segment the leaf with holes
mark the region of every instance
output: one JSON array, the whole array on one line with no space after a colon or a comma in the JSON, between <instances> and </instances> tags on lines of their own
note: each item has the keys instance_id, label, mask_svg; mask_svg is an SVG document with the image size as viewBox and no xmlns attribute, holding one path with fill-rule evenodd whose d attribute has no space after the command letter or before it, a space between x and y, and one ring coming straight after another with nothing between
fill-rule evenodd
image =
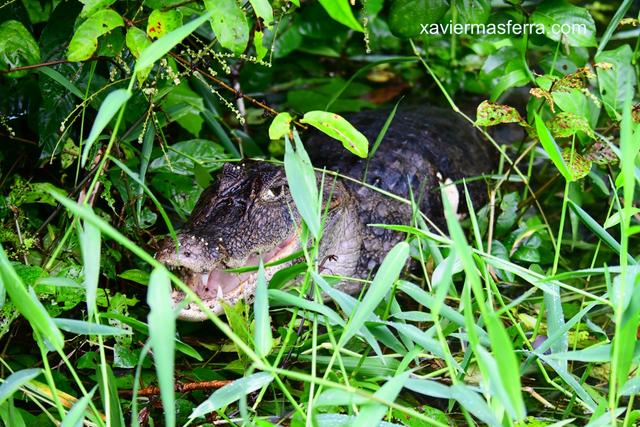
<instances>
[{"instance_id":1,"label":"leaf with holes","mask_svg":"<svg viewBox=\"0 0 640 427\"><path fill-rule=\"evenodd\" d=\"M579 132L582 132L595 140L595 135L589 124L588 120L584 117L570 112L561 112L556 115L547 123L549 129L554 136L554 137L559 138L569 137Z\"/></svg>"},{"instance_id":2,"label":"leaf with holes","mask_svg":"<svg viewBox=\"0 0 640 427\"><path fill-rule=\"evenodd\" d=\"M565 148L562 152L562 157L564 161L571 173L574 182L575 181L580 180L589 174L592 165L592 161L587 159L581 155L575 152L572 153L571 148Z\"/></svg>"},{"instance_id":3,"label":"leaf with holes","mask_svg":"<svg viewBox=\"0 0 640 427\"><path fill-rule=\"evenodd\" d=\"M513 107L490 102L485 100L477 108L477 113L476 124L480 126L492 126L505 123L521 123L523 120L518 111Z\"/></svg>"}]
</instances>

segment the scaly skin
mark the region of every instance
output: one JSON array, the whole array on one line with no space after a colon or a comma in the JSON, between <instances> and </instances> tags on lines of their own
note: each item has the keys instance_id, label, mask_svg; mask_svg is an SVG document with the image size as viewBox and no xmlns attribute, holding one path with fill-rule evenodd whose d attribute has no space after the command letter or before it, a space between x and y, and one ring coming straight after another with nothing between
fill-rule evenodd
<instances>
[{"instance_id":1,"label":"scaly skin","mask_svg":"<svg viewBox=\"0 0 640 427\"><path fill-rule=\"evenodd\" d=\"M258 264L260 257L266 263L286 256L301 249L299 230L301 221L290 195L283 167L260 161L246 161L238 164L226 164L213 185L204 191L185 226L178 235L179 250L171 239L166 239L157 255L158 259L170 267L179 270L184 280L215 313L222 313L221 298L230 305L241 299L251 300L255 289L255 273L236 274L222 272L227 269ZM359 180L366 176L366 183L408 199L411 193L423 212L438 225L443 225L442 205L439 188L441 182L479 175L490 171L494 164L494 155L488 143L481 140L471 126L451 111L432 107L400 108L372 160L367 161L356 157L341 148L337 142L319 133L310 136L305 144L314 167L325 168ZM323 273L365 279L373 274L388 251L405 236L401 233L366 225L371 224L411 224L411 207L355 182L324 176L323 199L329 206L318 257ZM358 113L348 117L349 121L373 142L384 124L389 111L376 110ZM203 321L206 316L191 302L179 315L182 320ZM476 182L469 185L474 205L484 198L483 183ZM345 280L336 286L347 293L357 293L360 289L359 282ZM288 262L265 269L268 277L292 263ZM183 299L183 295L176 291L173 296L176 303Z\"/></svg>"}]
</instances>

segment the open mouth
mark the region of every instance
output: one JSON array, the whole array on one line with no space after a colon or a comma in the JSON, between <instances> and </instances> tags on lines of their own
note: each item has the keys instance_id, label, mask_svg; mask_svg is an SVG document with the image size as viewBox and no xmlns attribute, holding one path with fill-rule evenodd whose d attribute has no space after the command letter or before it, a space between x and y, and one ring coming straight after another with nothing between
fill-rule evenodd
<instances>
[{"instance_id":1,"label":"open mouth","mask_svg":"<svg viewBox=\"0 0 640 427\"><path fill-rule=\"evenodd\" d=\"M198 296L207 307L217 314L223 314L223 303L233 305L241 299L245 299L248 303L254 296L258 270L243 272L232 272L219 269L202 272L197 272L178 266L177 271L182 279ZM273 249L262 256L262 260L265 265L284 258L296 252L299 247L298 234L294 233ZM206 320L207 316L198 306L195 302L189 302L180 312L178 319L190 321L201 321ZM290 265L286 262L265 268L265 274L268 281L278 270ZM185 299L184 292L175 289L172 294L172 301L175 307ZM246 267L258 265L261 258L259 254L254 254L247 259L244 265Z\"/></svg>"}]
</instances>

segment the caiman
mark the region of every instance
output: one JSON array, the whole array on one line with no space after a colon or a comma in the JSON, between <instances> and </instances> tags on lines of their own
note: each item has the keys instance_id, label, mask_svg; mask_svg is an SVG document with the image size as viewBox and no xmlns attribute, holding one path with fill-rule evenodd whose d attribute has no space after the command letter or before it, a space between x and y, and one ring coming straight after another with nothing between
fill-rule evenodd
<instances>
[{"instance_id":1,"label":"caiman","mask_svg":"<svg viewBox=\"0 0 640 427\"><path fill-rule=\"evenodd\" d=\"M425 106L399 108L374 156L367 161L344 150L338 142L323 134L315 133L306 139L305 146L314 167L337 172L354 180L324 174L323 199L327 212L318 255L322 272L347 278L367 278L372 276L388 251L405 237L402 233L368 224L411 224L413 211L410 205L375 190L372 186L406 199L413 197L423 213L437 225L443 225L443 211L440 188L441 184L460 181L464 177L480 176L490 171L496 162L492 147L469 123L453 111ZM177 236L179 246L170 238L164 239L156 258L178 272L181 277L215 313L223 313L222 301L232 305L242 298L250 302L255 289L257 272L234 273L226 270L258 264L260 259L266 264L300 251L301 218L295 207L282 166L264 161L250 160L224 165L213 184L203 192L190 217ZM370 110L345 117L371 141L375 141L389 114L389 110ZM180 312L179 319L195 321L205 320L205 315L192 301ZM479 203L486 194L484 183L477 180L468 186L473 199ZM359 292L362 282L345 279L335 287L351 294ZM455 185L449 185L448 197L455 206L463 200ZM267 278L293 262L288 261L265 269ZM172 297L176 304L184 299L182 292L174 291ZM318 181L322 180L322 172L317 172Z\"/></svg>"}]
</instances>

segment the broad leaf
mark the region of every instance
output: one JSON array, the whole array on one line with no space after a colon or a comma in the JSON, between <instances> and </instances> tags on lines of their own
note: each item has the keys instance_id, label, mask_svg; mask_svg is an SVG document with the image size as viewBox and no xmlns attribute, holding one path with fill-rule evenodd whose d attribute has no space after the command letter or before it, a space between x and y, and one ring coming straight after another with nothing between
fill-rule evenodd
<instances>
[{"instance_id":1,"label":"broad leaf","mask_svg":"<svg viewBox=\"0 0 640 427\"><path fill-rule=\"evenodd\" d=\"M40 62L40 50L38 45L33 37L20 21L9 20L0 24L0 70L6 70L22 66L32 65ZM17 78L21 77L27 74L28 70L23 70L7 74L8 77Z\"/></svg>"},{"instance_id":2,"label":"broad leaf","mask_svg":"<svg viewBox=\"0 0 640 427\"><path fill-rule=\"evenodd\" d=\"M111 9L105 9L97 11L78 27L69 45L66 58L70 61L83 61L89 59L97 49L98 45L98 38L103 35L118 27L124 26L124 22L122 18L118 13Z\"/></svg>"}]
</instances>

